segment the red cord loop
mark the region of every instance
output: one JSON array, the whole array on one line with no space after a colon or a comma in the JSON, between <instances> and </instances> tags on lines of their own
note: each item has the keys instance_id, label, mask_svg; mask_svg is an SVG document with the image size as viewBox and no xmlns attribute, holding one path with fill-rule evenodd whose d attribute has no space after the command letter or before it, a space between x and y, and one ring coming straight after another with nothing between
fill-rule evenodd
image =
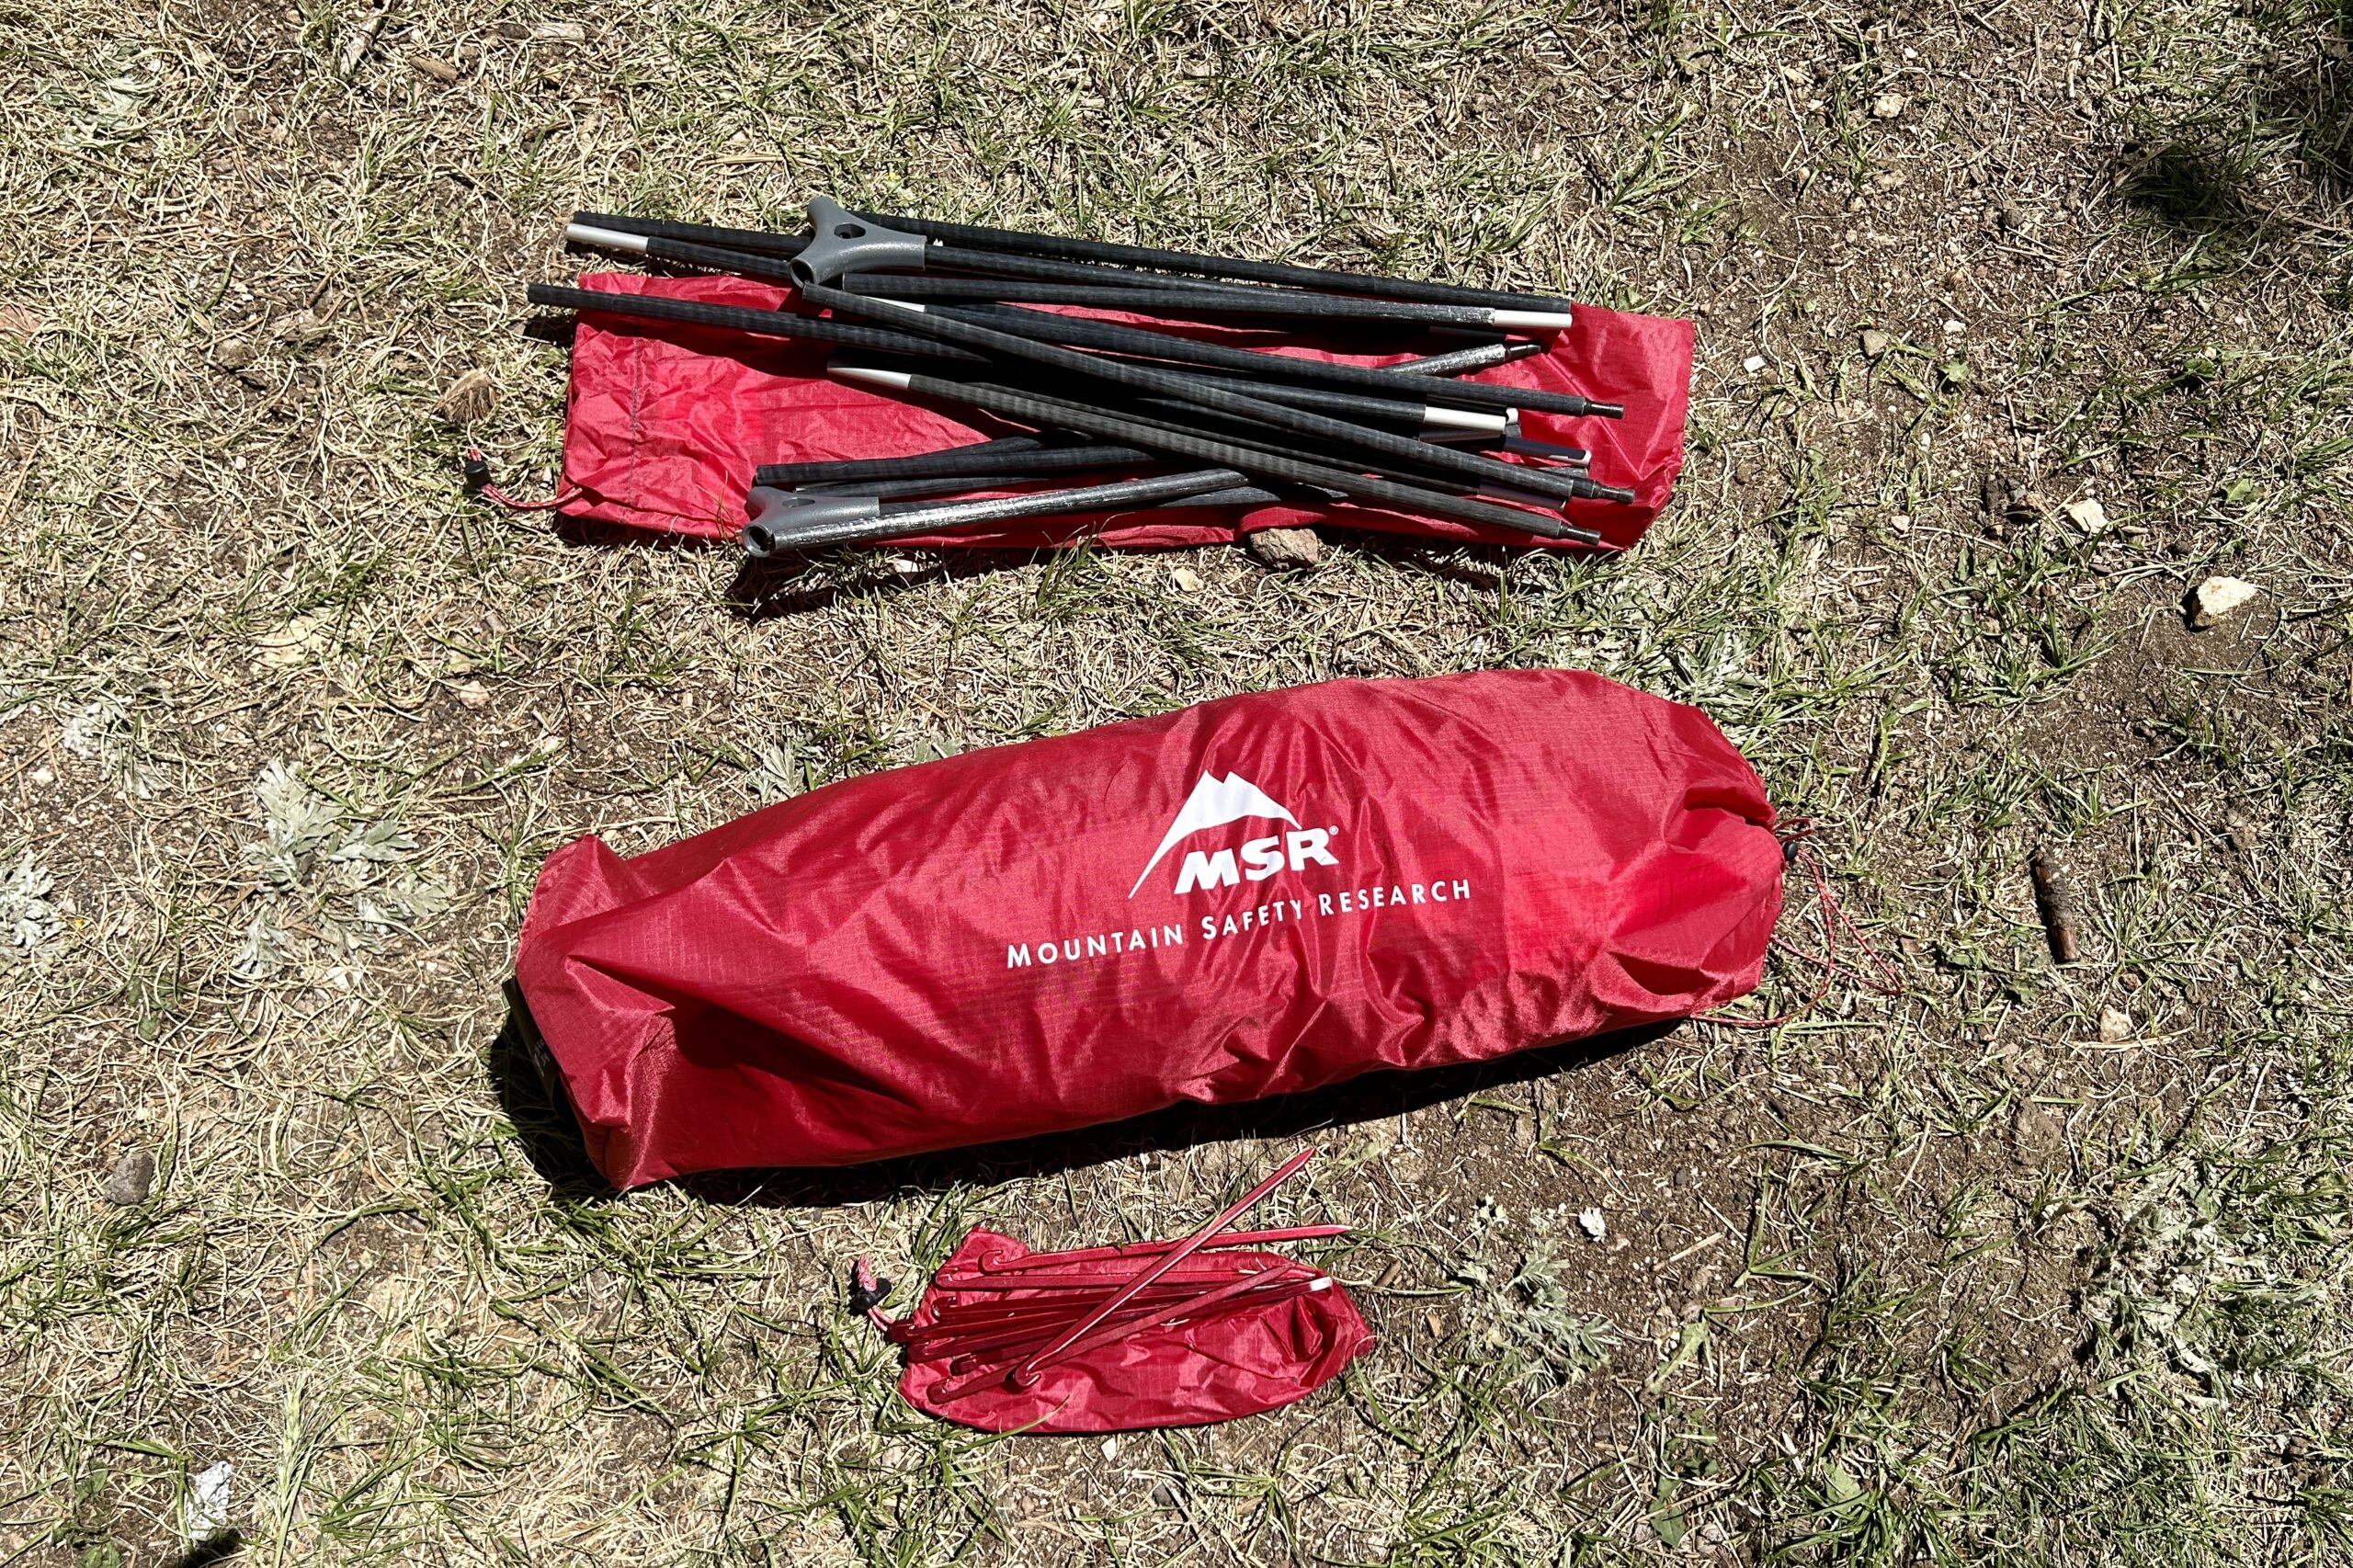
<instances>
[{"instance_id":1,"label":"red cord loop","mask_svg":"<svg viewBox=\"0 0 2353 1568\"><path fill-rule=\"evenodd\" d=\"M539 501L522 501L501 490L493 481L487 460L478 449L468 449L463 466L468 485L472 493L501 506L513 511L536 511L558 508L577 499L583 492L575 485L560 485L552 497Z\"/></svg>"},{"instance_id":2,"label":"red cord loop","mask_svg":"<svg viewBox=\"0 0 2353 1568\"><path fill-rule=\"evenodd\" d=\"M1815 913L1822 930L1823 952L1816 954L1775 937L1770 944L1774 949L1818 967L1824 971L1821 984L1801 1006L1768 1018L1734 1017L1720 1012L1695 1015L1699 1021L1737 1028L1758 1029L1779 1027L1810 1014L1823 1002L1843 971L1877 994L1897 997L1905 991L1900 975L1847 915L1833 889L1823 858L1811 841L1815 831L1813 818L1787 818L1778 829L1787 865L1802 866L1813 882ZM1856 963L1842 962L1839 950L1841 931L1868 960L1876 975Z\"/></svg>"}]
</instances>

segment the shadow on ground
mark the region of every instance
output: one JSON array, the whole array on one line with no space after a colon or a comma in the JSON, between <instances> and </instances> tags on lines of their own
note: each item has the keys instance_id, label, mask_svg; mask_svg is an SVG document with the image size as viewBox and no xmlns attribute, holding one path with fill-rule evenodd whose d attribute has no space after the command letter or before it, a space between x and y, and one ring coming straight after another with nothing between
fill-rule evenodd
<instances>
[{"instance_id":1,"label":"shadow on ground","mask_svg":"<svg viewBox=\"0 0 2353 1568\"><path fill-rule=\"evenodd\" d=\"M1491 1088L1590 1067L1665 1037L1682 1023L1669 1020L1474 1063L1414 1072L1380 1071L1320 1089L1236 1105L1184 1105L1076 1132L1026 1138L843 1168L748 1170L681 1177L676 1186L707 1202L767 1207L822 1208L881 1199L910 1191L933 1191L959 1183L988 1184L1063 1172L1138 1154L1239 1138L1286 1139L1397 1115ZM618 1197L591 1163L557 1070L540 1040L519 990L507 982L508 1018L485 1055L487 1074L529 1161L560 1203L591 1203Z\"/></svg>"}]
</instances>

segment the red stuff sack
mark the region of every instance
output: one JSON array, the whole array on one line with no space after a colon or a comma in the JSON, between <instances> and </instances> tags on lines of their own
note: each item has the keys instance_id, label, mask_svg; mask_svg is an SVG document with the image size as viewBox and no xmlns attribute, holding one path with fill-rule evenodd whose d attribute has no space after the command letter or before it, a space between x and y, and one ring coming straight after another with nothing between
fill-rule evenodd
<instances>
[{"instance_id":1,"label":"red stuff sack","mask_svg":"<svg viewBox=\"0 0 2353 1568\"><path fill-rule=\"evenodd\" d=\"M573 343L563 475L564 516L644 530L728 540L741 532L754 469L762 463L896 456L943 449L1011 432L1014 426L966 424L957 411L832 380L824 369L833 346L589 312L579 315ZM1573 501L1565 515L1618 547L1635 543L1665 504L1681 466L1694 342L1691 323L1578 306L1573 330L1553 336L1547 352L1464 379L1623 401L1623 420L1523 414L1527 437L1591 449L1594 480L1636 490L1636 506ZM1450 540L1543 546L1566 542L1349 504L1323 508L1164 508L1011 522L999 528L893 540L892 546L1034 548L1087 539L1114 547L1171 547L1231 541L1246 531L1316 521ZM776 286L727 277L656 278L608 272L582 276L580 287L620 293L648 293L760 309L786 308L794 296ZM1267 334L1161 322L1154 325L1241 347L1267 348L1282 341ZM1350 357L1368 365L1407 356ZM1317 350L1291 349L1312 358L1342 358Z\"/></svg>"},{"instance_id":2,"label":"red stuff sack","mask_svg":"<svg viewBox=\"0 0 2353 1568\"><path fill-rule=\"evenodd\" d=\"M954 1364L945 1358L909 1355L898 1387L907 1402L932 1415L983 1430L1059 1433L1117 1431L1210 1424L1271 1410L1295 1402L1324 1384L1371 1343L1371 1331L1337 1281L1318 1273L1324 1287L1268 1306L1148 1329L1040 1369L1026 1389L1000 1381L955 1398L940 1397L961 1380ZM1046 1299L1045 1291L972 1292L935 1282L905 1324L918 1330L933 1324L944 1307L978 1301L1007 1306ZM1010 1237L978 1228L968 1234L939 1271L944 1277L973 1270L983 1256L1004 1263L1029 1256L1028 1247ZM1109 1285L1136 1271L1140 1262L1132 1257L1069 1265L1069 1272L1099 1276ZM1222 1264L1298 1268L1293 1260L1271 1253L1233 1251L1214 1255Z\"/></svg>"},{"instance_id":3,"label":"red stuff sack","mask_svg":"<svg viewBox=\"0 0 2353 1568\"><path fill-rule=\"evenodd\" d=\"M663 849L624 860L592 835L563 846L544 863L520 936L516 976L603 1174L620 1187L718 1167L832 1165L1081 1128L1189 1101L1225 1103L1312 1088L1368 1071L1461 1063L1717 1007L1754 987L1779 906L1782 858L1759 778L1704 714L1585 673L1537 669L1333 683L1229 698L1158 716L896 769L824 787Z\"/></svg>"}]
</instances>

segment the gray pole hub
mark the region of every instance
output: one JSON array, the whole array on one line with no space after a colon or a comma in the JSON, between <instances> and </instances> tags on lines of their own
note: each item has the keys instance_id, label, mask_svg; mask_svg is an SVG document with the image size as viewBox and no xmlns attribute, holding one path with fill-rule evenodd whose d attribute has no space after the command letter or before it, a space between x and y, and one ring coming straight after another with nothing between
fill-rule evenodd
<instances>
[{"instance_id":1,"label":"gray pole hub","mask_svg":"<svg viewBox=\"0 0 2353 1568\"><path fill-rule=\"evenodd\" d=\"M882 227L847 210L829 198L813 197L807 205L813 231L808 244L789 263L792 275L802 284L830 284L847 273L868 270L924 268L930 241L925 236Z\"/></svg>"},{"instance_id":2,"label":"gray pole hub","mask_svg":"<svg viewBox=\"0 0 2353 1568\"><path fill-rule=\"evenodd\" d=\"M747 552L762 557L790 547L791 537L805 528L879 517L883 507L880 498L855 496L812 496L765 486L752 488L749 496L751 517L741 537Z\"/></svg>"}]
</instances>

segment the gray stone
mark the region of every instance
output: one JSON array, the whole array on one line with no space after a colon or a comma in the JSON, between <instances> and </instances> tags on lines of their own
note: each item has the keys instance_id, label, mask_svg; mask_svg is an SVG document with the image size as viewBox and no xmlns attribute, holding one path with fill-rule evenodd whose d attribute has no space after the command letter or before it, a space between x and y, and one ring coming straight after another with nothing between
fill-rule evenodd
<instances>
[{"instance_id":1,"label":"gray stone","mask_svg":"<svg viewBox=\"0 0 2353 1568\"><path fill-rule=\"evenodd\" d=\"M1321 564L1324 559L1324 546L1318 535L1308 528L1261 528L1247 535L1247 546L1254 557L1267 566L1282 569L1312 569Z\"/></svg>"},{"instance_id":2,"label":"gray stone","mask_svg":"<svg viewBox=\"0 0 2353 1568\"><path fill-rule=\"evenodd\" d=\"M2255 585L2235 577L2210 576L2199 584L2191 593L2189 606L2189 623L2196 630L2210 629L2245 606L2256 597L2259 591Z\"/></svg>"},{"instance_id":3,"label":"gray stone","mask_svg":"<svg viewBox=\"0 0 2353 1568\"><path fill-rule=\"evenodd\" d=\"M135 1207L144 1203L152 1193L156 1168L153 1155L144 1149L134 1147L121 1155L101 1184L100 1196L108 1203L118 1207Z\"/></svg>"}]
</instances>

